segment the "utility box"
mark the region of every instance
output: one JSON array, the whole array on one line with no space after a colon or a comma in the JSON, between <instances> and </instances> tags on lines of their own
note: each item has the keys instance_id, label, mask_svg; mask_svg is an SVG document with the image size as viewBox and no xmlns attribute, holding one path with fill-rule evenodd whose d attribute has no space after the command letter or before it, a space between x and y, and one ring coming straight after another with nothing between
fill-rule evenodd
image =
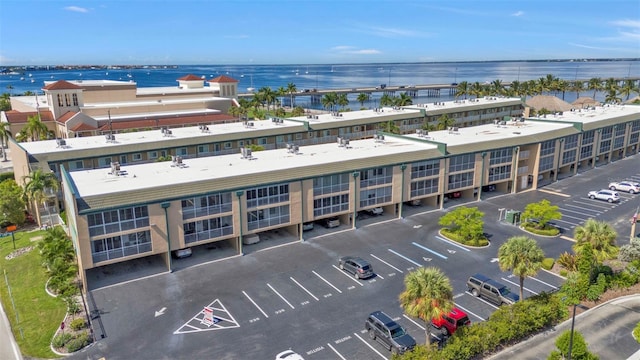
<instances>
[{"instance_id":1,"label":"utility box","mask_svg":"<svg viewBox=\"0 0 640 360\"><path fill-rule=\"evenodd\" d=\"M507 222L511 224L516 224L520 222L520 217L521 213L520 211L512 210L507 210L505 216L506 223Z\"/></svg>"}]
</instances>

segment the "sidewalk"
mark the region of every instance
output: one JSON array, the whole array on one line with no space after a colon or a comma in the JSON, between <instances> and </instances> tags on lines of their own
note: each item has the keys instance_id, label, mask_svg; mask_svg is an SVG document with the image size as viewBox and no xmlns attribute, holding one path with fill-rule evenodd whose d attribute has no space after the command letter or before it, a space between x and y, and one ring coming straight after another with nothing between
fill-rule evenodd
<instances>
[{"instance_id":1,"label":"sidewalk","mask_svg":"<svg viewBox=\"0 0 640 360\"><path fill-rule=\"evenodd\" d=\"M640 360L640 344L632 337L632 332L636 324L640 323L640 294L636 294L611 300L575 316L575 331L579 331L584 337L588 345L589 351L599 356L600 359L617 359ZM506 349L488 358L492 360L510 360L514 359L523 360L528 359L533 360L546 359L551 352L556 349L555 341L560 334L571 329L571 319L560 324L553 330L542 333Z\"/></svg>"},{"instance_id":2,"label":"sidewalk","mask_svg":"<svg viewBox=\"0 0 640 360\"><path fill-rule=\"evenodd\" d=\"M12 333L9 321L3 308L1 304L0 305L0 359L15 360L21 360L23 359L18 346Z\"/></svg>"}]
</instances>

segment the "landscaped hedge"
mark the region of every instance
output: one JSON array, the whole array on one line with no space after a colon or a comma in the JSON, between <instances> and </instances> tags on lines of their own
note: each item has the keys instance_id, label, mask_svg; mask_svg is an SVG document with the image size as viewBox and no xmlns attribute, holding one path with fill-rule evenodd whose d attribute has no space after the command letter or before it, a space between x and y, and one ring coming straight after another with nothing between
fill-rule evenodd
<instances>
[{"instance_id":1,"label":"landscaped hedge","mask_svg":"<svg viewBox=\"0 0 640 360\"><path fill-rule=\"evenodd\" d=\"M520 341L538 332L552 327L567 316L567 308L560 300L558 294L551 294L543 293L509 306L503 306L491 315L487 321L473 324L468 327L459 328L449 340L441 351L434 348L427 348L422 345L417 346L416 350L397 357L397 359L408 360L422 360L426 358L436 360L479 359Z\"/></svg>"},{"instance_id":2,"label":"landscaped hedge","mask_svg":"<svg viewBox=\"0 0 640 360\"><path fill-rule=\"evenodd\" d=\"M455 232L451 231L448 229L441 229L441 233L449 239L450 239L466 246L481 247L488 246L489 242L487 238L473 239L466 239L462 236Z\"/></svg>"}]
</instances>

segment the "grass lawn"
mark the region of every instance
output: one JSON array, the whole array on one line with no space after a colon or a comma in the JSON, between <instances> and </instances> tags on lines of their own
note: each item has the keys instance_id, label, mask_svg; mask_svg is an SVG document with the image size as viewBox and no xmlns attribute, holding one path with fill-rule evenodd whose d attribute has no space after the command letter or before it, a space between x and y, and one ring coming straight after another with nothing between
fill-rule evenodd
<instances>
[{"instance_id":1,"label":"grass lawn","mask_svg":"<svg viewBox=\"0 0 640 360\"><path fill-rule=\"evenodd\" d=\"M0 284L0 296L3 306L11 324L13 332L22 354L27 357L44 358L58 358L50 349L50 343L55 332L66 314L66 304L60 299L49 296L45 290L45 284L48 278L43 267L40 266L41 260L39 252L35 247L36 242L31 241L32 238L45 235L45 231L34 231L32 232L15 232L15 238L16 250L33 245L34 249L10 260L5 259L7 255L14 251L11 236L0 238L0 273L2 277ZM9 284L15 305L15 311L10 298L7 283L7 279ZM16 320L16 310L19 316Z\"/></svg>"}]
</instances>

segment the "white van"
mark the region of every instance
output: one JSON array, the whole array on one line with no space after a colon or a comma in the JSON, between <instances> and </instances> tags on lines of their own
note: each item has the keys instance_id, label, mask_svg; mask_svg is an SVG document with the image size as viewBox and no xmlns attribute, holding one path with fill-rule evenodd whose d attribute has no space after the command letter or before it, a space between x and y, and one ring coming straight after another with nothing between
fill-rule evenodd
<instances>
[{"instance_id":1,"label":"white van","mask_svg":"<svg viewBox=\"0 0 640 360\"><path fill-rule=\"evenodd\" d=\"M243 241L242 239L243 244L247 245L254 244L260 242L260 238L258 234L250 234L243 236Z\"/></svg>"}]
</instances>

